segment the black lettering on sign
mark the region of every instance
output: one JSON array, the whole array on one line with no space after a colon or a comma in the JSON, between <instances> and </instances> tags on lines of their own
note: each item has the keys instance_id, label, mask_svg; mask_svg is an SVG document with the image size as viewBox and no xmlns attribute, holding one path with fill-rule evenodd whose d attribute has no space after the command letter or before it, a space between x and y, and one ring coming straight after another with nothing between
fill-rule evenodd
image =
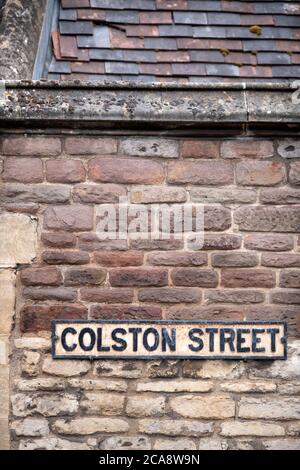
<instances>
[{"instance_id":1,"label":"black lettering on sign","mask_svg":"<svg viewBox=\"0 0 300 470\"><path fill-rule=\"evenodd\" d=\"M56 359L119 359L149 359L153 358L188 359L249 359L253 360L264 359L268 360L287 359L287 327L285 322L210 322L188 321L144 321L140 320L124 321L104 321L98 320L82 321L53 320L52 325L52 356Z\"/></svg>"}]
</instances>

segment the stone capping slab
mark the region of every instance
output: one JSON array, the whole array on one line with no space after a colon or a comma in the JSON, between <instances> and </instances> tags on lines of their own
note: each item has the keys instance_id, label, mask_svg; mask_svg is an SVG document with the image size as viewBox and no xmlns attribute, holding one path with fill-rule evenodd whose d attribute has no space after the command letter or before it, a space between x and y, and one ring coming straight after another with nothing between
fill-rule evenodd
<instances>
[{"instance_id":1,"label":"stone capping slab","mask_svg":"<svg viewBox=\"0 0 300 470\"><path fill-rule=\"evenodd\" d=\"M6 81L4 97L0 101L0 123L20 122L33 123L50 123L62 121L87 123L91 122L104 123L108 128L111 123L147 123L165 125L185 125L238 124L265 123L269 124L290 123L300 123L300 99L296 101L292 99L297 88L295 83L273 84L224 83L214 84L188 84L184 85L173 83L163 84L87 82L74 81L70 82L40 81Z\"/></svg>"}]
</instances>

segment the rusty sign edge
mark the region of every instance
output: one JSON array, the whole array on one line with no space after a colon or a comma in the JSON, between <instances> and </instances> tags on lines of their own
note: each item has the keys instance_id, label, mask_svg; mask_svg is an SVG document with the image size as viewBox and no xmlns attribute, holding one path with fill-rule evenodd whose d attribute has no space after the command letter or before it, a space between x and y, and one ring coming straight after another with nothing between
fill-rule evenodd
<instances>
[{"instance_id":1,"label":"rusty sign edge","mask_svg":"<svg viewBox=\"0 0 300 470\"><path fill-rule=\"evenodd\" d=\"M251 321L247 322L241 321L215 321L209 320L205 321L191 320L103 320L71 320L51 320L51 354L53 359L86 360L94 361L99 360L154 360L158 359L175 360L242 360L246 361L255 360L287 360L287 349L288 325L286 321ZM267 325L278 325L283 326L284 334L282 338L282 343L284 347L284 352L282 356L248 356L250 355L226 356L216 355L212 354L208 356L193 356L165 355L161 354L155 355L138 355L134 356L118 355L105 356L85 355L56 355L56 325L62 325L64 324L82 325L80 324L119 325L141 324L152 325L166 325L170 326L175 325L189 324L194 325L245 325L256 325L260 326Z\"/></svg>"}]
</instances>

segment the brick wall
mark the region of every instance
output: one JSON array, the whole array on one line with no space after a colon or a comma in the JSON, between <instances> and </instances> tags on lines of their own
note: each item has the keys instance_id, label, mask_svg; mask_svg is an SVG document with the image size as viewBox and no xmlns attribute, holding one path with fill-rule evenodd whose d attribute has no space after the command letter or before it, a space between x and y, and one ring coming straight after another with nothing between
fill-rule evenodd
<instances>
[{"instance_id":1,"label":"brick wall","mask_svg":"<svg viewBox=\"0 0 300 470\"><path fill-rule=\"evenodd\" d=\"M10 428L12 447L22 449L125 448L156 449L300 449L300 443L300 306L300 258L298 233L300 226L300 143L261 138L215 139L185 139L137 136L133 137L71 136L66 133L63 137L35 135L28 136L8 134L2 138L0 158L1 180L1 218L6 222L1 234L2 258L19 250L23 232L15 223L21 219L33 228L37 238L36 253L30 245L9 267L16 279L15 320L10 340L11 400ZM93 364L83 361L52 361L50 354L50 320L55 319L162 319L225 320L287 320L289 325L289 357L287 362L157 361L97 361ZM99 240L95 231L97 206L104 203L114 204L126 194L133 203L175 203L189 201L205 205L205 239L203 248L198 251L191 235L183 241ZM23 243L33 239L25 234Z\"/></svg>"}]
</instances>

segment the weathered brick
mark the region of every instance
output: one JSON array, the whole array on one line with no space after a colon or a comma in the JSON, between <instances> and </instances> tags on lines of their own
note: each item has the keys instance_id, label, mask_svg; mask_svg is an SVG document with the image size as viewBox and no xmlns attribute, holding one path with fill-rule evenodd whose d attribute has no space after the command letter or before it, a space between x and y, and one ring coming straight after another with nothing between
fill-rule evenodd
<instances>
[{"instance_id":1,"label":"weathered brick","mask_svg":"<svg viewBox=\"0 0 300 470\"><path fill-rule=\"evenodd\" d=\"M44 232L41 237L42 241L46 246L56 248L71 248L75 246L76 244L76 237L74 234L66 232Z\"/></svg>"},{"instance_id":2,"label":"weathered brick","mask_svg":"<svg viewBox=\"0 0 300 470\"><path fill-rule=\"evenodd\" d=\"M42 368L43 372L47 374L56 376L61 377L67 377L80 376L86 374L90 370L91 366L89 362L85 361L77 361L71 360L57 361L53 360L50 356L46 356L43 363Z\"/></svg>"},{"instance_id":3,"label":"weathered brick","mask_svg":"<svg viewBox=\"0 0 300 470\"><path fill-rule=\"evenodd\" d=\"M65 390L66 386L64 379L50 378L35 378L37 379L24 380L24 379L15 381L15 384L18 390L26 392L31 391L58 391Z\"/></svg>"},{"instance_id":4,"label":"weathered brick","mask_svg":"<svg viewBox=\"0 0 300 470\"><path fill-rule=\"evenodd\" d=\"M227 422L221 424L221 430L220 435L228 437L245 436L253 436L257 437L264 436L285 436L285 430L283 426L272 423L266 423L254 421L252 422L241 422L235 421L233 422Z\"/></svg>"},{"instance_id":5,"label":"weathered brick","mask_svg":"<svg viewBox=\"0 0 300 470\"><path fill-rule=\"evenodd\" d=\"M93 208L88 206L82 205L75 205L70 206L64 206L48 207L45 212L44 217L44 228L51 230L81 231L92 230L93 226Z\"/></svg>"},{"instance_id":6,"label":"weathered brick","mask_svg":"<svg viewBox=\"0 0 300 470\"><path fill-rule=\"evenodd\" d=\"M25 350L22 355L21 364L21 366L22 374L28 377L36 377L39 373L39 371L40 353L35 351L27 351Z\"/></svg>"},{"instance_id":7,"label":"weathered brick","mask_svg":"<svg viewBox=\"0 0 300 470\"><path fill-rule=\"evenodd\" d=\"M290 166L289 176L289 180L292 184L299 185L300 183L300 162L292 162Z\"/></svg>"},{"instance_id":8,"label":"weathered brick","mask_svg":"<svg viewBox=\"0 0 300 470\"><path fill-rule=\"evenodd\" d=\"M74 289L62 287L51 288L45 287L46 288L36 287L28 287L23 290L23 295L25 299L29 299L39 301L50 300L65 301L72 302L77 300L77 291Z\"/></svg>"},{"instance_id":9,"label":"weathered brick","mask_svg":"<svg viewBox=\"0 0 300 470\"><path fill-rule=\"evenodd\" d=\"M46 177L48 182L55 183L77 183L81 182L85 180L86 175L85 169L82 163L78 160L66 160L68 159L60 160L48 160L46 163Z\"/></svg>"},{"instance_id":10,"label":"weathered brick","mask_svg":"<svg viewBox=\"0 0 300 470\"><path fill-rule=\"evenodd\" d=\"M41 350L49 350L50 348L50 340L43 338L31 336L32 337L28 336L29 337L23 337L15 339L14 344L16 349L22 349Z\"/></svg>"},{"instance_id":11,"label":"weathered brick","mask_svg":"<svg viewBox=\"0 0 300 470\"><path fill-rule=\"evenodd\" d=\"M170 360L158 360L154 361L148 361L145 372L145 376L153 379L162 378L166 378L170 379L179 376L179 362Z\"/></svg>"},{"instance_id":12,"label":"weathered brick","mask_svg":"<svg viewBox=\"0 0 300 470\"><path fill-rule=\"evenodd\" d=\"M177 303L183 303L200 302L202 297L201 291L197 289L189 288L167 288L155 288L141 289L138 294L139 301L145 302Z\"/></svg>"},{"instance_id":13,"label":"weathered brick","mask_svg":"<svg viewBox=\"0 0 300 470\"><path fill-rule=\"evenodd\" d=\"M203 246L200 246L200 249L207 250L232 250L239 249L242 243L242 239L240 235L230 234L204 234L204 242ZM193 235L188 239L188 249L199 249L198 244Z\"/></svg>"},{"instance_id":14,"label":"weathered brick","mask_svg":"<svg viewBox=\"0 0 300 470\"><path fill-rule=\"evenodd\" d=\"M251 291L229 290L210 290L205 293L205 300L207 304L216 303L224 303L241 304L256 303L260 303L264 302L265 298L265 294L259 291Z\"/></svg>"},{"instance_id":15,"label":"weathered brick","mask_svg":"<svg viewBox=\"0 0 300 470\"><path fill-rule=\"evenodd\" d=\"M20 329L22 333L35 332L46 330L50 330L52 320L67 319L87 319L87 311L86 307L77 304L59 305L51 305L47 306L43 305L32 305L24 306L21 311Z\"/></svg>"},{"instance_id":16,"label":"weathered brick","mask_svg":"<svg viewBox=\"0 0 300 470\"><path fill-rule=\"evenodd\" d=\"M264 440L262 444L265 450L276 451L280 451L278 450L285 451L298 451L300 450L300 446L299 439L274 439L276 440L265 441Z\"/></svg>"},{"instance_id":17,"label":"weathered brick","mask_svg":"<svg viewBox=\"0 0 300 470\"><path fill-rule=\"evenodd\" d=\"M68 383L71 388L74 388L87 391L93 391L98 390L105 391L126 392L128 387L125 380L121 380L101 379L102 380L96 379L96 380L85 378L68 379Z\"/></svg>"},{"instance_id":18,"label":"weathered brick","mask_svg":"<svg viewBox=\"0 0 300 470\"><path fill-rule=\"evenodd\" d=\"M222 143L221 148L221 156L224 158L254 158L258 159L265 158L271 158L274 154L274 150L272 141L250 140L235 140L233 141L226 141Z\"/></svg>"},{"instance_id":19,"label":"weathered brick","mask_svg":"<svg viewBox=\"0 0 300 470\"><path fill-rule=\"evenodd\" d=\"M237 253L228 253L212 254L212 266L217 267L254 267L258 265L259 260L257 254L248 253L242 252Z\"/></svg>"},{"instance_id":20,"label":"weathered brick","mask_svg":"<svg viewBox=\"0 0 300 470\"><path fill-rule=\"evenodd\" d=\"M248 203L252 203L256 201L257 197L256 191L253 189L240 189L232 188L228 189L224 188L194 188L190 190L191 201L205 204L206 203L222 203L233 204Z\"/></svg>"},{"instance_id":21,"label":"weathered brick","mask_svg":"<svg viewBox=\"0 0 300 470\"><path fill-rule=\"evenodd\" d=\"M61 420L55 421L53 425L53 429L60 434L71 435L86 435L98 433L109 433L124 432L128 431L129 427L128 423L125 420L117 418L109 418L87 417L82 417L71 420Z\"/></svg>"},{"instance_id":22,"label":"weathered brick","mask_svg":"<svg viewBox=\"0 0 300 470\"><path fill-rule=\"evenodd\" d=\"M164 414L166 405L166 400L164 396L154 396L144 395L138 394L140 395L129 396L126 407L126 414L131 417L148 417L160 416Z\"/></svg>"},{"instance_id":23,"label":"weathered brick","mask_svg":"<svg viewBox=\"0 0 300 470\"><path fill-rule=\"evenodd\" d=\"M133 293L134 293L133 289L121 288L102 288L96 287L98 288L85 288L81 289L80 294L82 300L84 301L102 303L131 303L133 300Z\"/></svg>"},{"instance_id":24,"label":"weathered brick","mask_svg":"<svg viewBox=\"0 0 300 470\"><path fill-rule=\"evenodd\" d=\"M66 153L70 155L83 155L81 156L90 155L102 155L115 154L117 151L117 141L114 139L98 137L71 137L66 139L65 144Z\"/></svg>"},{"instance_id":25,"label":"weathered brick","mask_svg":"<svg viewBox=\"0 0 300 470\"><path fill-rule=\"evenodd\" d=\"M287 204L300 204L300 190L288 187L282 187L280 188L270 188L262 190L260 194L260 202L264 204L272 204L276 205Z\"/></svg>"},{"instance_id":26,"label":"weathered brick","mask_svg":"<svg viewBox=\"0 0 300 470\"><path fill-rule=\"evenodd\" d=\"M238 416L245 419L261 419L284 420L299 419L300 415L300 399L295 397L292 401L290 398L246 398L242 397L240 402Z\"/></svg>"},{"instance_id":27,"label":"weathered brick","mask_svg":"<svg viewBox=\"0 0 300 470\"><path fill-rule=\"evenodd\" d=\"M276 162L249 160L251 161L246 161L237 163L236 170L237 183L244 186L271 186L279 183L283 181L285 176L285 168L282 163Z\"/></svg>"},{"instance_id":28,"label":"weathered brick","mask_svg":"<svg viewBox=\"0 0 300 470\"><path fill-rule=\"evenodd\" d=\"M4 162L2 176L2 180L9 182L32 183L39 183L43 181L43 165L41 159L21 158L9 158Z\"/></svg>"},{"instance_id":29,"label":"weathered brick","mask_svg":"<svg viewBox=\"0 0 300 470\"><path fill-rule=\"evenodd\" d=\"M192 286L199 287L216 287L218 283L218 275L216 271L210 270L201 270L197 268L180 268L172 270L171 275L174 285L179 286L184 286L188 287Z\"/></svg>"},{"instance_id":30,"label":"weathered brick","mask_svg":"<svg viewBox=\"0 0 300 470\"><path fill-rule=\"evenodd\" d=\"M61 152L61 144L60 140L56 138L44 137L25 137L11 137L4 139L2 151L4 155L23 156L58 156Z\"/></svg>"},{"instance_id":31,"label":"weathered brick","mask_svg":"<svg viewBox=\"0 0 300 470\"><path fill-rule=\"evenodd\" d=\"M210 438L204 438L200 439L199 448L200 451L217 451L215 450L220 451L228 450L228 444L226 440L222 439L209 437Z\"/></svg>"},{"instance_id":32,"label":"weathered brick","mask_svg":"<svg viewBox=\"0 0 300 470\"><path fill-rule=\"evenodd\" d=\"M159 434L173 436L192 436L197 437L203 435L211 434L213 431L213 424L209 422L201 422L197 420L166 419L160 420L147 419L139 420L139 431L146 434Z\"/></svg>"},{"instance_id":33,"label":"weathered brick","mask_svg":"<svg viewBox=\"0 0 300 470\"><path fill-rule=\"evenodd\" d=\"M300 220L298 207L262 207L257 206L255 207L244 207L237 210L234 215L235 222L239 225L240 230L249 231L272 232L299 232L300 228Z\"/></svg>"},{"instance_id":34,"label":"weathered brick","mask_svg":"<svg viewBox=\"0 0 300 470\"><path fill-rule=\"evenodd\" d=\"M300 293L297 291L289 291L283 290L285 291L278 291L272 292L270 296L270 300L272 303L279 304L300 304Z\"/></svg>"},{"instance_id":35,"label":"weathered brick","mask_svg":"<svg viewBox=\"0 0 300 470\"><path fill-rule=\"evenodd\" d=\"M143 450L143 451L151 449L151 442L148 438L142 437L129 436L123 437L120 436L116 437L110 437L101 441L100 445L100 449L105 450L111 450L111 449L123 451L128 450Z\"/></svg>"},{"instance_id":36,"label":"weathered brick","mask_svg":"<svg viewBox=\"0 0 300 470\"><path fill-rule=\"evenodd\" d=\"M300 142L296 140L287 140L283 141L279 141L278 146L278 152L281 157L286 159L299 158L300 156Z\"/></svg>"},{"instance_id":37,"label":"weathered brick","mask_svg":"<svg viewBox=\"0 0 300 470\"><path fill-rule=\"evenodd\" d=\"M167 381L157 381L159 380L144 382L139 382L136 388L138 392L144 392L167 393L172 393L191 392L189 393L207 392L212 390L213 386L211 382L208 382L196 380L188 380L184 379L174 380L175 379Z\"/></svg>"},{"instance_id":38,"label":"weathered brick","mask_svg":"<svg viewBox=\"0 0 300 470\"><path fill-rule=\"evenodd\" d=\"M233 166L228 162L204 160L195 162L189 161L181 161L169 163L168 168L168 183L187 183L205 185L229 184L233 183L234 179Z\"/></svg>"},{"instance_id":39,"label":"weathered brick","mask_svg":"<svg viewBox=\"0 0 300 470\"><path fill-rule=\"evenodd\" d=\"M98 361L95 365L95 372L98 376L103 377L116 377L120 378L133 379L140 378L142 374L144 369L144 364L140 361L130 361L130 365L127 360L113 360L111 361L107 360L102 361Z\"/></svg>"},{"instance_id":40,"label":"weathered brick","mask_svg":"<svg viewBox=\"0 0 300 470\"><path fill-rule=\"evenodd\" d=\"M139 186L131 189L131 202L135 204L140 204L167 203L186 202L187 198L186 192L184 188L177 187L159 186L143 187Z\"/></svg>"},{"instance_id":41,"label":"weathered brick","mask_svg":"<svg viewBox=\"0 0 300 470\"><path fill-rule=\"evenodd\" d=\"M64 185L57 185L51 184L47 185L41 184L32 185L28 184L17 184L3 183L0 188L0 196L2 201L8 203L13 201L15 203L19 202L26 203L42 203L49 204L66 203L70 198L70 188Z\"/></svg>"},{"instance_id":42,"label":"weathered brick","mask_svg":"<svg viewBox=\"0 0 300 470\"><path fill-rule=\"evenodd\" d=\"M290 336L294 336L298 337L300 334L300 310L299 306L291 306L283 305L281 306L272 304L272 306L265 305L257 306L250 306L246 314L247 321L259 321L263 320L272 322L273 321L286 321L288 324L288 331Z\"/></svg>"},{"instance_id":43,"label":"weathered brick","mask_svg":"<svg viewBox=\"0 0 300 470\"><path fill-rule=\"evenodd\" d=\"M47 420L43 418L27 418L22 421L14 421L12 424L12 429L16 436L37 437L41 437L49 435L49 426Z\"/></svg>"},{"instance_id":44,"label":"weathered brick","mask_svg":"<svg viewBox=\"0 0 300 470\"><path fill-rule=\"evenodd\" d=\"M293 249L294 244L293 237L289 235L273 234L250 234L245 236L244 241L245 248L251 250L267 251L271 252L276 251L289 251Z\"/></svg>"},{"instance_id":45,"label":"weathered brick","mask_svg":"<svg viewBox=\"0 0 300 470\"><path fill-rule=\"evenodd\" d=\"M89 263L90 259L88 253L81 251L67 251L63 252L51 251L47 251L42 254L42 260L46 263L52 265L68 264L75 265L83 265Z\"/></svg>"},{"instance_id":46,"label":"weathered brick","mask_svg":"<svg viewBox=\"0 0 300 470\"><path fill-rule=\"evenodd\" d=\"M73 200L78 203L97 204L114 203L118 203L120 197L125 196L127 192L125 187L115 184L81 184L75 186L73 190Z\"/></svg>"},{"instance_id":47,"label":"weathered brick","mask_svg":"<svg viewBox=\"0 0 300 470\"><path fill-rule=\"evenodd\" d=\"M147 305L140 306L126 305L122 304L114 305L104 305L95 305L91 307L91 311L90 313L92 318L105 320L115 319L119 320L142 319L162 319L162 312L160 307L147 306Z\"/></svg>"},{"instance_id":48,"label":"weathered brick","mask_svg":"<svg viewBox=\"0 0 300 470\"><path fill-rule=\"evenodd\" d=\"M65 271L64 278L64 282L66 286L94 285L100 285L104 283L106 278L106 270L98 268L90 268L72 268Z\"/></svg>"},{"instance_id":49,"label":"weathered brick","mask_svg":"<svg viewBox=\"0 0 300 470\"><path fill-rule=\"evenodd\" d=\"M79 248L85 251L96 251L98 250L109 251L116 250L123 251L128 249L128 245L127 240L102 240L94 233L84 233L78 235L79 243Z\"/></svg>"},{"instance_id":50,"label":"weathered brick","mask_svg":"<svg viewBox=\"0 0 300 470\"><path fill-rule=\"evenodd\" d=\"M156 439L154 443L153 450L168 450L168 451L172 450L176 451L183 450L196 450L196 446L194 442L190 439L186 439L182 438L183 439Z\"/></svg>"},{"instance_id":51,"label":"weathered brick","mask_svg":"<svg viewBox=\"0 0 300 470\"><path fill-rule=\"evenodd\" d=\"M195 320L199 321L199 317L203 320L216 321L216 322L225 320L234 321L232 320L242 321L245 315L245 305L218 305L214 305L206 306L177 306L173 306L167 309L165 313L165 318L172 320Z\"/></svg>"},{"instance_id":52,"label":"weathered brick","mask_svg":"<svg viewBox=\"0 0 300 470\"><path fill-rule=\"evenodd\" d=\"M299 288L300 286L300 270L285 270L280 273L280 279L279 283L280 287L289 288Z\"/></svg>"},{"instance_id":53,"label":"weathered brick","mask_svg":"<svg viewBox=\"0 0 300 470\"><path fill-rule=\"evenodd\" d=\"M133 251L120 252L116 251L115 252L111 251L104 252L99 251L94 253L94 261L98 264L102 266L111 267L120 267L137 266L141 266L143 263L143 256L144 258L143 252Z\"/></svg>"},{"instance_id":54,"label":"weathered brick","mask_svg":"<svg viewBox=\"0 0 300 470\"><path fill-rule=\"evenodd\" d=\"M284 253L263 253L262 256L261 262L262 266L275 267L283 268L294 267L300 267L300 254Z\"/></svg>"},{"instance_id":55,"label":"weathered brick","mask_svg":"<svg viewBox=\"0 0 300 470\"><path fill-rule=\"evenodd\" d=\"M204 227L205 231L223 231L229 229L232 223L231 218L231 211L223 207L215 206L205 206L204 211Z\"/></svg>"},{"instance_id":56,"label":"weathered brick","mask_svg":"<svg viewBox=\"0 0 300 470\"><path fill-rule=\"evenodd\" d=\"M221 283L223 287L235 288L240 287L255 287L260 288L265 287L267 288L274 287L276 283L276 277L275 272L271 270L261 269L232 269L223 269L221 273Z\"/></svg>"},{"instance_id":57,"label":"weathered brick","mask_svg":"<svg viewBox=\"0 0 300 470\"><path fill-rule=\"evenodd\" d=\"M187 140L183 141L182 148L182 156L189 158L218 158L220 155L220 141L194 140Z\"/></svg>"},{"instance_id":58,"label":"weathered brick","mask_svg":"<svg viewBox=\"0 0 300 470\"><path fill-rule=\"evenodd\" d=\"M177 140L164 139L160 138L156 139L150 138L129 138L124 140L120 144L120 153L131 156L146 157L179 158L179 144Z\"/></svg>"},{"instance_id":59,"label":"weathered brick","mask_svg":"<svg viewBox=\"0 0 300 470\"><path fill-rule=\"evenodd\" d=\"M123 411L125 400L125 396L118 393L112 393L102 392L102 393L98 391L97 393L85 393L85 394L81 403L81 407L85 413L91 415L121 415Z\"/></svg>"},{"instance_id":60,"label":"weathered brick","mask_svg":"<svg viewBox=\"0 0 300 470\"><path fill-rule=\"evenodd\" d=\"M207 419L221 419L230 418L235 416L235 403L231 398L224 396L206 396L187 395L183 396L179 396L170 400L170 408L176 413L186 418Z\"/></svg>"},{"instance_id":61,"label":"weathered brick","mask_svg":"<svg viewBox=\"0 0 300 470\"><path fill-rule=\"evenodd\" d=\"M163 166L159 163L149 160L129 158L94 158L89 163L89 178L93 181L107 183L143 184L158 184L163 182L164 178L164 171Z\"/></svg>"},{"instance_id":62,"label":"weathered brick","mask_svg":"<svg viewBox=\"0 0 300 470\"><path fill-rule=\"evenodd\" d=\"M78 402L76 396L69 394L44 394L23 394L19 393L12 396L11 398L13 415L17 417L22 417L31 416L37 413L47 417L62 415L72 415L78 411Z\"/></svg>"},{"instance_id":63,"label":"weathered brick","mask_svg":"<svg viewBox=\"0 0 300 470\"><path fill-rule=\"evenodd\" d=\"M148 239L134 239L130 240L130 248L136 250L152 251L157 250L179 250L184 248L184 241L181 239L175 239L171 237L165 240L157 239L152 240Z\"/></svg>"},{"instance_id":64,"label":"weathered brick","mask_svg":"<svg viewBox=\"0 0 300 470\"><path fill-rule=\"evenodd\" d=\"M183 365L183 376L196 379L238 379L245 373L245 369L242 363L222 361L198 361L186 361Z\"/></svg>"},{"instance_id":65,"label":"weathered brick","mask_svg":"<svg viewBox=\"0 0 300 470\"><path fill-rule=\"evenodd\" d=\"M55 267L33 267L31 268L23 269L20 275L22 283L27 286L43 285L48 286L59 286L62 282L62 275L60 270Z\"/></svg>"},{"instance_id":66,"label":"weathered brick","mask_svg":"<svg viewBox=\"0 0 300 470\"><path fill-rule=\"evenodd\" d=\"M131 268L125 269L124 267L119 269L112 269L109 274L109 279L112 286L120 287L125 286L132 287L139 286L143 287L144 286L164 286L168 284L168 274L167 270L152 268L143 269Z\"/></svg>"},{"instance_id":67,"label":"weathered brick","mask_svg":"<svg viewBox=\"0 0 300 470\"><path fill-rule=\"evenodd\" d=\"M71 451L80 450L91 450L90 446L84 443L70 441L66 439L60 439L56 437L50 437L48 436L45 438L36 439L32 440L20 441L19 449L20 451L24 450L29 451L40 450L38 451L44 450L53 451L51 450L58 451L67 450Z\"/></svg>"},{"instance_id":68,"label":"weathered brick","mask_svg":"<svg viewBox=\"0 0 300 470\"><path fill-rule=\"evenodd\" d=\"M153 265L164 266L180 266L184 267L191 266L203 266L207 265L208 259L206 253L184 252L175 252L173 251L169 253L167 252L162 252L152 253L148 254L147 258L147 262Z\"/></svg>"},{"instance_id":69,"label":"weathered brick","mask_svg":"<svg viewBox=\"0 0 300 470\"><path fill-rule=\"evenodd\" d=\"M226 392L235 393L263 393L276 392L277 388L276 383L263 381L261 382L247 381L243 381L239 381L223 383L221 385L221 390Z\"/></svg>"}]
</instances>

